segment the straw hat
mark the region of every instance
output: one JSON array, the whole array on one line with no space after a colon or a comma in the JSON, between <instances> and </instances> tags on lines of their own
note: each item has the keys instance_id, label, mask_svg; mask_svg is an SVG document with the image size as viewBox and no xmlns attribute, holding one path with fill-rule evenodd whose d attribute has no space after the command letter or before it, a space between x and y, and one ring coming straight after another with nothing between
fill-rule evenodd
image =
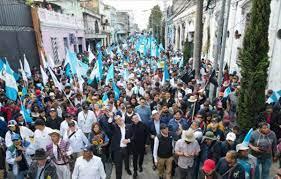
<instances>
[{"instance_id":1,"label":"straw hat","mask_svg":"<svg viewBox=\"0 0 281 179\"><path fill-rule=\"evenodd\" d=\"M183 131L183 133L182 138L187 142L194 142L195 140L194 134L192 130L186 130L188 131Z\"/></svg>"},{"instance_id":2,"label":"straw hat","mask_svg":"<svg viewBox=\"0 0 281 179\"><path fill-rule=\"evenodd\" d=\"M194 96L189 96L191 97L187 100L192 103L193 103L197 101L196 97Z\"/></svg>"}]
</instances>

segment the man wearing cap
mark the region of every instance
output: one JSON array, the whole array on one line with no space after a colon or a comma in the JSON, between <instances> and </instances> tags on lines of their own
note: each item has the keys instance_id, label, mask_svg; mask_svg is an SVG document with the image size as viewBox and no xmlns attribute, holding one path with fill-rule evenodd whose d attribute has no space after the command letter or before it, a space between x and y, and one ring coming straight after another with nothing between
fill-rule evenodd
<instances>
[{"instance_id":1,"label":"man wearing cap","mask_svg":"<svg viewBox=\"0 0 281 179\"><path fill-rule=\"evenodd\" d=\"M58 116L57 111L55 108L51 108L50 111L49 116L46 121L46 126L52 128L50 129L55 129L59 130L60 128L60 126L62 122L63 121L61 117Z\"/></svg>"},{"instance_id":2,"label":"man wearing cap","mask_svg":"<svg viewBox=\"0 0 281 179\"><path fill-rule=\"evenodd\" d=\"M13 173L16 177L16 179L24 179L24 175L27 173L29 166L31 162L31 155L35 154L34 153L34 149L30 143L26 141L22 140L19 134L14 133L11 137L13 144L10 146L8 148L6 152L6 159L7 163L12 165L13 167Z\"/></svg>"},{"instance_id":3,"label":"man wearing cap","mask_svg":"<svg viewBox=\"0 0 281 179\"><path fill-rule=\"evenodd\" d=\"M64 116L64 121L62 121L62 123L60 125L60 132L63 136L68 129L69 129L69 125L68 124L73 121L77 127L77 122L74 120L73 119L72 115L68 114L70 113L65 113Z\"/></svg>"},{"instance_id":4,"label":"man wearing cap","mask_svg":"<svg viewBox=\"0 0 281 179\"><path fill-rule=\"evenodd\" d=\"M33 160L27 173L27 179L49 179L47 178L54 179L58 179L58 174L57 176L56 168L49 158L47 160L48 156L46 152L43 148L41 148L36 150L34 155L32 159L34 159Z\"/></svg>"},{"instance_id":5,"label":"man wearing cap","mask_svg":"<svg viewBox=\"0 0 281 179\"><path fill-rule=\"evenodd\" d=\"M90 132L91 134L91 127L94 122L97 122L96 116L92 110L89 110L89 106L87 102L84 102L82 105L82 110L83 111L79 112L77 120L78 122L78 126L86 136L87 138Z\"/></svg>"},{"instance_id":6,"label":"man wearing cap","mask_svg":"<svg viewBox=\"0 0 281 179\"><path fill-rule=\"evenodd\" d=\"M188 131L184 131L182 135L182 138L177 141L175 145L175 154L179 157L177 163L179 167L180 178L183 179L193 179L194 177L194 175L195 157L198 156L198 155L200 151L200 147L197 141L194 136L193 131L194 130L186 130Z\"/></svg>"},{"instance_id":7,"label":"man wearing cap","mask_svg":"<svg viewBox=\"0 0 281 179\"><path fill-rule=\"evenodd\" d=\"M83 151L83 156L77 158L75 165L74 170L72 174L72 179L105 179L106 177L106 173L105 173L103 164L100 157L93 155L93 148L90 144L89 146L85 147Z\"/></svg>"},{"instance_id":8,"label":"man wearing cap","mask_svg":"<svg viewBox=\"0 0 281 179\"><path fill-rule=\"evenodd\" d=\"M171 179L172 168L173 158L173 139L171 135L169 135L169 133L168 126L164 123L163 122L160 126L160 134L158 135L154 138L154 142L153 155L154 163L157 167L158 171L158 176L159 174L160 179L164 179L166 175L166 179ZM166 174L164 172L166 171Z\"/></svg>"},{"instance_id":9,"label":"man wearing cap","mask_svg":"<svg viewBox=\"0 0 281 179\"><path fill-rule=\"evenodd\" d=\"M37 149L41 148L46 149L46 146L50 144L52 141L51 142L51 137L49 135L53 130L50 128L45 126L45 124L44 120L40 119L37 119L34 124L36 131L35 129L34 136L34 145L35 149Z\"/></svg>"},{"instance_id":10,"label":"man wearing cap","mask_svg":"<svg viewBox=\"0 0 281 179\"><path fill-rule=\"evenodd\" d=\"M238 152L238 157L237 161L240 165L241 164L245 171L245 179L254 179L255 177L255 172L257 165L257 159L253 155L249 154L249 148L247 144L243 143L236 145L236 152Z\"/></svg>"},{"instance_id":11,"label":"man wearing cap","mask_svg":"<svg viewBox=\"0 0 281 179\"><path fill-rule=\"evenodd\" d=\"M49 134L51 137L52 143L48 145L47 144L46 150L48 155L51 159L52 161L55 165L57 169L57 173L59 177L60 176L61 179L69 179L71 175L69 165L69 158L72 153L72 149L70 146L69 142L67 142L62 139L61 138L60 131L55 129Z\"/></svg>"},{"instance_id":12,"label":"man wearing cap","mask_svg":"<svg viewBox=\"0 0 281 179\"><path fill-rule=\"evenodd\" d=\"M121 117L122 116L116 115L114 118L115 122L113 125L113 114L108 114L111 116L108 120L110 130L112 135L110 147L113 155L113 160L115 164L116 178L116 179L120 179L122 178L123 160L125 161L125 168L128 174L132 175L131 171L129 167L129 155L127 146L130 144L131 140L129 139L133 136L131 136L129 128L125 124Z\"/></svg>"},{"instance_id":13,"label":"man wearing cap","mask_svg":"<svg viewBox=\"0 0 281 179\"><path fill-rule=\"evenodd\" d=\"M215 161L216 163L221 157L221 143L218 141L213 132L209 131L207 131L203 137L202 140L201 147L200 145L201 150L200 155L200 160L202 164L206 159L211 159Z\"/></svg>"},{"instance_id":14,"label":"man wearing cap","mask_svg":"<svg viewBox=\"0 0 281 179\"><path fill-rule=\"evenodd\" d=\"M211 160L212 159L207 159L206 161L205 159L202 169L202 174L201 172L199 173L200 177L200 179L219 179L220 176L219 175L216 171L216 166L215 161Z\"/></svg>"},{"instance_id":15,"label":"man wearing cap","mask_svg":"<svg viewBox=\"0 0 281 179\"><path fill-rule=\"evenodd\" d=\"M231 132L229 132L226 137L226 140L222 142L221 141L221 145L222 153L221 152L222 157L226 155L227 152L231 150L235 150L236 144L236 137L235 133Z\"/></svg>"}]
</instances>

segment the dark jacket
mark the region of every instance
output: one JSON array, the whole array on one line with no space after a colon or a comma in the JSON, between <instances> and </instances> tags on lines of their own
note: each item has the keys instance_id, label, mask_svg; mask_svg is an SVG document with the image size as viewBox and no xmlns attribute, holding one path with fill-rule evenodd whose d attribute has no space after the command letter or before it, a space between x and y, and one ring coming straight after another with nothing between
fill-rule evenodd
<instances>
[{"instance_id":1,"label":"dark jacket","mask_svg":"<svg viewBox=\"0 0 281 179\"><path fill-rule=\"evenodd\" d=\"M53 163L49 160L47 160L47 161L44 168L44 179L48 179L49 178L54 179L58 179L57 173L56 172L56 168ZM30 179L39 179L37 178L36 178L38 170L38 166L37 162L33 162L30 166L27 174L27 178Z\"/></svg>"},{"instance_id":2,"label":"dark jacket","mask_svg":"<svg viewBox=\"0 0 281 179\"><path fill-rule=\"evenodd\" d=\"M148 128L145 124L140 121L136 124L131 124L130 126L130 130L129 134L131 135L130 141L131 139L131 145L133 153L135 153L144 152L145 148L145 145L148 144L149 132Z\"/></svg>"},{"instance_id":3,"label":"dark jacket","mask_svg":"<svg viewBox=\"0 0 281 179\"><path fill-rule=\"evenodd\" d=\"M115 151L120 150L121 133L120 127L116 124L112 122L113 123L108 123L110 131L111 135L112 133L112 138L110 147L111 151ZM130 133L129 126L126 125L125 128L125 139L130 139L132 135Z\"/></svg>"},{"instance_id":4,"label":"dark jacket","mask_svg":"<svg viewBox=\"0 0 281 179\"><path fill-rule=\"evenodd\" d=\"M149 122L148 128L150 135L152 135L156 136L157 134L154 122L154 120L153 120ZM160 125L162 123L160 120Z\"/></svg>"},{"instance_id":5,"label":"dark jacket","mask_svg":"<svg viewBox=\"0 0 281 179\"><path fill-rule=\"evenodd\" d=\"M216 169L216 170L222 177L222 179L245 179L245 172L242 166L238 163L233 166L234 167L230 167L225 159L225 158L221 158L217 164Z\"/></svg>"},{"instance_id":6,"label":"dark jacket","mask_svg":"<svg viewBox=\"0 0 281 179\"><path fill-rule=\"evenodd\" d=\"M63 119L57 116L55 119L51 119L50 116L46 121L46 126L51 128L54 129L60 130L60 125L63 120Z\"/></svg>"},{"instance_id":7,"label":"dark jacket","mask_svg":"<svg viewBox=\"0 0 281 179\"><path fill-rule=\"evenodd\" d=\"M112 137L112 135L111 130L110 130L108 121L109 117L104 114L100 116L98 120L99 122L100 128L101 126L102 131L106 132L105 133L109 138L110 140Z\"/></svg>"},{"instance_id":8,"label":"dark jacket","mask_svg":"<svg viewBox=\"0 0 281 179\"><path fill-rule=\"evenodd\" d=\"M233 145L228 145L230 144L226 141L222 141L224 142L221 142L221 152L222 150L221 156L224 157L228 151L232 150L236 150L236 145L235 141Z\"/></svg>"},{"instance_id":9,"label":"dark jacket","mask_svg":"<svg viewBox=\"0 0 281 179\"><path fill-rule=\"evenodd\" d=\"M204 142L202 143L200 148L201 148L200 154L199 158L200 156L200 160L202 163L207 159L211 159L215 161L217 163L218 161L221 157L221 152L222 154L221 147L221 143L218 141L213 141L211 145L209 146Z\"/></svg>"}]
</instances>

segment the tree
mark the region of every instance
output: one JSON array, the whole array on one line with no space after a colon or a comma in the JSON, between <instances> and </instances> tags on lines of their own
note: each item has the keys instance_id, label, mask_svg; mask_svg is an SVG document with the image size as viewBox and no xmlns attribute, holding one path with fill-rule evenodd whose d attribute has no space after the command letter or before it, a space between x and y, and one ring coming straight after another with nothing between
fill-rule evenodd
<instances>
[{"instance_id":1,"label":"tree","mask_svg":"<svg viewBox=\"0 0 281 179\"><path fill-rule=\"evenodd\" d=\"M187 38L184 44L183 56L184 58L184 64L188 63L189 60L192 56L193 58L193 42L189 42Z\"/></svg>"},{"instance_id":2,"label":"tree","mask_svg":"<svg viewBox=\"0 0 281 179\"><path fill-rule=\"evenodd\" d=\"M162 26L162 16L163 18L162 12L159 6L160 5L157 5L152 8L151 13L149 17L149 23L148 28L151 28L152 29L152 33L157 39L159 42L162 38L161 30Z\"/></svg>"},{"instance_id":3,"label":"tree","mask_svg":"<svg viewBox=\"0 0 281 179\"><path fill-rule=\"evenodd\" d=\"M269 65L268 56L269 45L268 44L268 34L270 11L270 4L271 0L253 0L252 2L251 17L249 25L246 29L245 35L243 43L243 48L239 55L239 65L241 68L241 88L239 93L238 114L238 123L242 129L248 129L254 126L259 115L264 109L265 101L265 91L267 80L267 70Z\"/></svg>"}]
</instances>

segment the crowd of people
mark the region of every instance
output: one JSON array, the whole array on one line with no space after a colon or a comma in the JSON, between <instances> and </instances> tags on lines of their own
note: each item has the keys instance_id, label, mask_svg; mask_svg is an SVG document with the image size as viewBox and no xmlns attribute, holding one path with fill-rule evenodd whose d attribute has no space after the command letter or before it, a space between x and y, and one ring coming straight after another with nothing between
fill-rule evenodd
<instances>
[{"instance_id":1,"label":"crowd of people","mask_svg":"<svg viewBox=\"0 0 281 179\"><path fill-rule=\"evenodd\" d=\"M107 73L89 84L85 76L83 85L79 87L79 79L75 76L66 75L66 66L62 65L52 69L62 88L62 91L50 76L47 84L43 84L42 75L36 66L32 70L32 75L27 84L21 77L18 81L19 96L16 102L5 97L5 81L0 79L1 88L0 97L1 106L0 111L0 134L1 138L0 157L0 179L6 178L9 171L18 179L103 179L111 177L112 166L114 166L116 179L124 179L123 170L135 178L145 169L144 160L152 163L152 168L160 179L169 179L178 177L184 179L269 179L272 162L280 161L281 145L278 140L281 136L281 125L280 104L265 104L265 111L249 133L238 126L236 120L239 91L239 77L236 72L230 73L225 68L222 85L218 87L218 96L212 100L209 95L210 84L212 76L212 63L204 58L200 63L200 76L195 78L192 69L192 59L183 62L182 53L168 49L160 51L159 55L151 56L149 48L142 52L136 48L138 39L146 35L138 34L128 38L123 44L113 44L108 48L100 47L96 56L102 56L103 72L108 71L113 63L115 75L107 82ZM94 68L97 58L89 59L89 54L77 54L78 59L89 65L88 76ZM275 178L281 178L281 170L277 170ZM124 70L128 72L128 76L123 75ZM32 121L27 121L27 117L31 117ZM120 92L116 94L116 86ZM272 91L268 90L268 98ZM23 94L24 88L28 92Z\"/></svg>"}]
</instances>

